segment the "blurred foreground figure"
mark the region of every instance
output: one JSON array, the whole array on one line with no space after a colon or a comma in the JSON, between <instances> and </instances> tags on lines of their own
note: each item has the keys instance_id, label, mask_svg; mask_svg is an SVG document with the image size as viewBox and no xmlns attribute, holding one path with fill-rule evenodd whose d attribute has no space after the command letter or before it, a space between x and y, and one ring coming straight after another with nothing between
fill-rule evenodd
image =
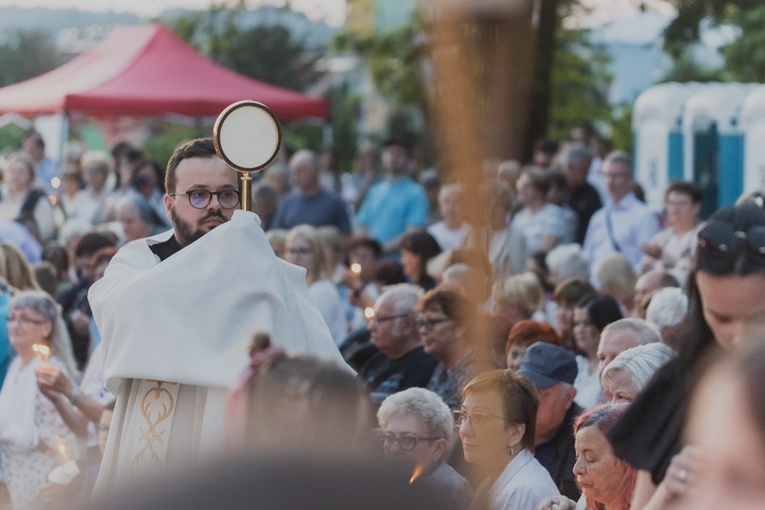
<instances>
[{"instance_id":1,"label":"blurred foreground figure","mask_svg":"<svg viewBox=\"0 0 765 510\"><path fill-rule=\"evenodd\" d=\"M229 397L226 410L227 443L231 451L252 451L259 454L283 454L291 451L303 455L318 453L344 457L372 451L371 409L365 389L352 373L334 363L303 355L288 356L283 349L272 344L269 335L261 333L256 335L251 349L251 364L241 373L239 382Z\"/></svg>"},{"instance_id":2,"label":"blurred foreground figure","mask_svg":"<svg viewBox=\"0 0 765 510\"><path fill-rule=\"evenodd\" d=\"M438 509L451 510L456 507L441 494L435 494L426 487L408 484L409 475L376 459L370 460L316 457L306 454L299 456L227 459L170 477L165 477L114 493L101 500L94 501L92 509L129 510L204 510L214 509L237 510L403 510Z\"/></svg>"},{"instance_id":3,"label":"blurred foreground figure","mask_svg":"<svg viewBox=\"0 0 765 510\"><path fill-rule=\"evenodd\" d=\"M235 210L240 201L237 176L217 155L211 138L192 140L177 149L168 163L164 204L174 230L126 245L116 254L101 280L92 286L88 295L104 345L104 373L108 389L117 395L113 421L96 491L102 491L112 485L159 474L178 467L186 467L223 450L224 443L224 411L227 391L249 360L247 354L252 335L258 331L268 332L290 352L302 352L344 363L321 316L308 295L304 270L276 258L253 212Z\"/></svg>"},{"instance_id":4,"label":"blurred foreground figure","mask_svg":"<svg viewBox=\"0 0 765 510\"><path fill-rule=\"evenodd\" d=\"M761 345L755 349L743 352L713 369L702 382L692 405L686 435L690 448L686 453L704 467L695 473L693 469L687 469L681 456L673 460L669 470L677 474L677 483L687 486L686 497L677 508L694 509L735 508L741 510L762 508L765 494L765 394L762 390L762 375L765 371L765 348Z\"/></svg>"}]
</instances>

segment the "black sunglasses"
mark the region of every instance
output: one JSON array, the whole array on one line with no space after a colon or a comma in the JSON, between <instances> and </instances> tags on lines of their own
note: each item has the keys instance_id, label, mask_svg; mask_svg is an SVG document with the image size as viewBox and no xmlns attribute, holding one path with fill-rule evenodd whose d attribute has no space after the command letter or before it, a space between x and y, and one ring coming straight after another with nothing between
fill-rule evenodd
<instances>
[{"instance_id":1,"label":"black sunglasses","mask_svg":"<svg viewBox=\"0 0 765 510\"><path fill-rule=\"evenodd\" d=\"M716 259L725 259L732 260L743 246L745 252L750 258L759 263L765 262L765 226L761 225L754 226L745 231L737 231L730 223L718 221L712 221L698 233L699 255Z\"/></svg>"}]
</instances>

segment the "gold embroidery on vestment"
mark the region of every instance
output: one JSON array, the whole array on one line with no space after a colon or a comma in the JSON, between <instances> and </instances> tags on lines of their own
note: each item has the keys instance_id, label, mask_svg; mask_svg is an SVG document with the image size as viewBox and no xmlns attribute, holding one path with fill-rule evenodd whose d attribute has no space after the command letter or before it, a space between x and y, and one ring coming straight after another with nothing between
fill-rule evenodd
<instances>
[{"instance_id":1,"label":"gold embroidery on vestment","mask_svg":"<svg viewBox=\"0 0 765 510\"><path fill-rule=\"evenodd\" d=\"M134 456L131 465L131 471L134 477L140 471L162 470L163 459L154 449L154 443L163 444L166 430L158 431L157 427L171 415L175 405L173 396L167 389L163 388L163 384L175 384L162 381L149 381L156 382L155 386L146 391L141 400L140 408L141 414L146 423L140 427L141 436L138 442L144 444L142 449Z\"/></svg>"}]
</instances>

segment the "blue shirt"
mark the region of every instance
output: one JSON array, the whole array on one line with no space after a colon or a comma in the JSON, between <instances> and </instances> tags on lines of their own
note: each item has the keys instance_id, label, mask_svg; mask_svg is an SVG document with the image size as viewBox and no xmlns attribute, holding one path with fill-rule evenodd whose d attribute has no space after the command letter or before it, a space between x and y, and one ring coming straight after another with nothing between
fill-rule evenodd
<instances>
[{"instance_id":1,"label":"blue shirt","mask_svg":"<svg viewBox=\"0 0 765 510\"><path fill-rule=\"evenodd\" d=\"M1 388L8 369L16 354L15 350L10 343L6 321L9 311L9 304L11 297L10 293L6 292L0 294L0 386Z\"/></svg>"},{"instance_id":2,"label":"blue shirt","mask_svg":"<svg viewBox=\"0 0 765 510\"><path fill-rule=\"evenodd\" d=\"M644 244L648 244L660 228L658 218L649 207L630 193L617 203L610 203L596 212L593 216L588 227L583 248L590 260L591 274L591 279L595 281L594 275L599 263L609 256L619 251L628 259L634 268L638 267L643 255L641 248ZM612 235L609 234L609 222L611 230Z\"/></svg>"},{"instance_id":3,"label":"blue shirt","mask_svg":"<svg viewBox=\"0 0 765 510\"><path fill-rule=\"evenodd\" d=\"M410 227L426 227L428 212L428 201L424 189L417 183L409 177L404 177L394 182L387 180L378 183L371 187L366 196L357 216L358 223L368 229L368 234L384 244L398 237Z\"/></svg>"},{"instance_id":4,"label":"blue shirt","mask_svg":"<svg viewBox=\"0 0 765 510\"><path fill-rule=\"evenodd\" d=\"M60 177L60 169L54 162L45 156L37 165L36 172L38 180L42 183L45 190L48 194L54 194L58 195L60 192L60 183L58 188L54 188L52 182L51 182L53 178Z\"/></svg>"},{"instance_id":5,"label":"blue shirt","mask_svg":"<svg viewBox=\"0 0 765 510\"><path fill-rule=\"evenodd\" d=\"M345 202L340 197L337 193L332 192L322 189L316 194L311 196L305 196L299 189L295 189L285 196L279 205L269 226L270 229L290 229L298 225L307 224L317 227L329 225L335 226L344 233L350 233L351 229Z\"/></svg>"}]
</instances>

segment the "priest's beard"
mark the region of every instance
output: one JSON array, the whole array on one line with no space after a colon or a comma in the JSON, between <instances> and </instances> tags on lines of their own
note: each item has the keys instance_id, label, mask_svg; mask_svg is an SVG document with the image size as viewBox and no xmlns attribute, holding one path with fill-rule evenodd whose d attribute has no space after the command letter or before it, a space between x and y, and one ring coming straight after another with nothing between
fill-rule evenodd
<instances>
[{"instance_id":1,"label":"priest's beard","mask_svg":"<svg viewBox=\"0 0 765 510\"><path fill-rule=\"evenodd\" d=\"M192 224L179 217L174 208L170 208L171 221L173 225L175 237L181 246L188 246L209 232L199 227L195 229ZM220 218L225 222L229 220L219 211L215 211L207 214L198 221L198 224L202 224L207 220L214 217Z\"/></svg>"}]
</instances>

